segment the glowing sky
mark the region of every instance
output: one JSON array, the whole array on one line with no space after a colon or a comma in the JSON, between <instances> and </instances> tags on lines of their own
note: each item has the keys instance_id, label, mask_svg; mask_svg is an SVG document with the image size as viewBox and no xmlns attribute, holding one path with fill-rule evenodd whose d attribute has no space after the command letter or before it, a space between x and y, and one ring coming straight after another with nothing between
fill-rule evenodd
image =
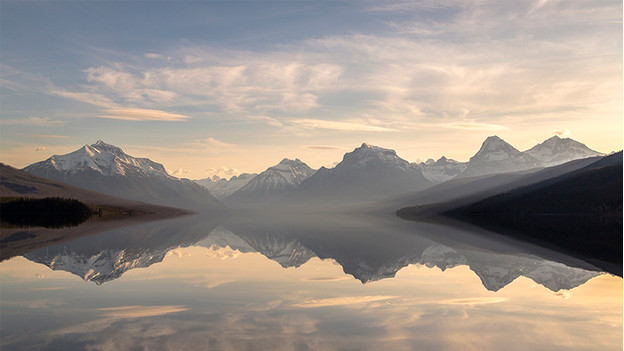
<instances>
[{"instance_id":1,"label":"glowing sky","mask_svg":"<svg viewBox=\"0 0 624 351\"><path fill-rule=\"evenodd\" d=\"M173 174L191 178L204 178L219 169L259 172L287 157L299 158L314 168L340 161L344 153L366 142L393 149L408 162L444 156L464 161L474 154L487 136L495 134L524 151L554 134L571 137L602 153L622 149L622 1L437 1L272 2L25 2L1 1L0 6L0 118L0 161L19 167L102 140L121 147L129 154L161 162Z\"/></svg>"}]
</instances>

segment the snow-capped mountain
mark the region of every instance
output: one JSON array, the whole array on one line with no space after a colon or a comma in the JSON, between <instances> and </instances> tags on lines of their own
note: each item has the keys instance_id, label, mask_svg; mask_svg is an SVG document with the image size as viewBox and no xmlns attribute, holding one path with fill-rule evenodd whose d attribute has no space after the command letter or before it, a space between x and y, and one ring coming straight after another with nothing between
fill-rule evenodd
<instances>
[{"instance_id":1,"label":"snow-capped mountain","mask_svg":"<svg viewBox=\"0 0 624 351\"><path fill-rule=\"evenodd\" d=\"M229 180L225 178L221 178L217 176L213 176L212 178L208 178L196 180L194 182L203 186L207 188L215 198L221 200L225 198L241 188L257 175L256 173L251 174L249 173L244 173L237 176L232 176Z\"/></svg>"},{"instance_id":2,"label":"snow-capped mountain","mask_svg":"<svg viewBox=\"0 0 624 351\"><path fill-rule=\"evenodd\" d=\"M521 152L497 136L489 136L483 143L480 149L469 161L466 169L457 177L467 177L484 175L488 174L503 173L519 171L540 167L541 165L537 160L528 154Z\"/></svg>"},{"instance_id":3,"label":"snow-capped mountain","mask_svg":"<svg viewBox=\"0 0 624 351\"><path fill-rule=\"evenodd\" d=\"M589 149L586 145L569 138L561 138L557 136L554 136L524 152L534 158L544 166L552 166L565 163L572 160L604 155L596 151Z\"/></svg>"},{"instance_id":4,"label":"snow-capped mountain","mask_svg":"<svg viewBox=\"0 0 624 351\"><path fill-rule=\"evenodd\" d=\"M433 184L425 178L419 166L408 162L397 156L396 151L364 143L351 152L345 154L342 161L334 167L330 169L323 167L317 171L314 175L303 182L297 192L301 198L310 197L317 197L321 199L330 199L341 202L358 201L367 201L385 198L408 192L422 190Z\"/></svg>"},{"instance_id":5,"label":"snow-capped mountain","mask_svg":"<svg viewBox=\"0 0 624 351\"><path fill-rule=\"evenodd\" d=\"M238 190L225 199L229 203L243 203L256 202L274 199L298 187L305 180L316 172L306 164L298 159L292 160L285 158L278 164L271 167L254 177Z\"/></svg>"},{"instance_id":6,"label":"snow-capped mountain","mask_svg":"<svg viewBox=\"0 0 624 351\"><path fill-rule=\"evenodd\" d=\"M419 165L425 178L434 183L441 183L453 178L464 171L467 167L467 163L453 160L443 156L436 161L429 159L425 162L421 162Z\"/></svg>"},{"instance_id":7,"label":"snow-capped mountain","mask_svg":"<svg viewBox=\"0 0 624 351\"><path fill-rule=\"evenodd\" d=\"M22 170L29 173L75 186L127 199L168 206L196 210L215 207L220 204L210 193L207 189L187 179L180 179L168 174L162 164L157 163L146 158L136 158L124 153L122 149L113 145L107 144L100 140L94 144L85 146L75 151L65 155L54 155L46 160L29 165Z\"/></svg>"}]
</instances>

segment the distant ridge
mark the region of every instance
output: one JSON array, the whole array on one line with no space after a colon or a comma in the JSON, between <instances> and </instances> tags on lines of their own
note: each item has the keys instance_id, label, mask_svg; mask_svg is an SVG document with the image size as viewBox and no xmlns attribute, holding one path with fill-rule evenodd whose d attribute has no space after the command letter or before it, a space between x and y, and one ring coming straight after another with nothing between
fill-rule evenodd
<instances>
[{"instance_id":1,"label":"distant ridge","mask_svg":"<svg viewBox=\"0 0 624 351\"><path fill-rule=\"evenodd\" d=\"M285 158L276 165L271 167L257 175L250 180L243 186L225 199L226 203L231 204L249 204L267 201L276 199L299 187L301 183L314 174L315 170L311 168L305 163L298 159L293 160Z\"/></svg>"}]
</instances>

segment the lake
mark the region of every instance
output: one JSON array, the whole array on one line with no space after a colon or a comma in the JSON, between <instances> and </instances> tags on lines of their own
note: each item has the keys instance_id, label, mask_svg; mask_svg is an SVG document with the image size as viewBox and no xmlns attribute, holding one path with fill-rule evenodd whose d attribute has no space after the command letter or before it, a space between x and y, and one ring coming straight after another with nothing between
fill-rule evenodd
<instances>
[{"instance_id":1,"label":"lake","mask_svg":"<svg viewBox=\"0 0 624 351\"><path fill-rule=\"evenodd\" d=\"M622 279L580 259L461 223L420 223L404 221L392 216L257 214L212 218L200 215L121 226L104 227L90 235L36 245L0 263L1 349L6 350L459 350L622 350ZM63 231L80 231L80 227L53 230L62 238ZM15 238L29 237L27 228Z\"/></svg>"}]
</instances>

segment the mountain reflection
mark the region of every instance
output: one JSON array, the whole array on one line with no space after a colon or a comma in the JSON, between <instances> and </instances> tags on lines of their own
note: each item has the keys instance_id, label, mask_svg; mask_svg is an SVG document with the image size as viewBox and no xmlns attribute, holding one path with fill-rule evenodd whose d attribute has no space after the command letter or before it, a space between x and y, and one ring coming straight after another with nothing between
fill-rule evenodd
<instances>
[{"instance_id":1,"label":"mountain reflection","mask_svg":"<svg viewBox=\"0 0 624 351\"><path fill-rule=\"evenodd\" d=\"M169 251L180 247L197 246L212 248L230 248L244 253L257 252L287 268L301 266L313 257L335 260L346 273L365 283L394 277L403 267L414 264L444 270L463 265L468 266L480 279L486 290L498 291L519 277L524 276L553 291L574 288L603 273L598 268L582 261L540 248L496 237L493 233L486 233L470 227L459 228L435 224L405 222L394 218L381 218L361 216L283 216L251 215L222 219L206 218L198 215L164 221L144 223L130 227L120 228L31 251L24 255L28 260L46 265L52 269L66 271L99 285L118 278L128 270L148 267L163 260ZM189 269L204 269L207 267L189 267Z\"/></svg>"}]
</instances>

